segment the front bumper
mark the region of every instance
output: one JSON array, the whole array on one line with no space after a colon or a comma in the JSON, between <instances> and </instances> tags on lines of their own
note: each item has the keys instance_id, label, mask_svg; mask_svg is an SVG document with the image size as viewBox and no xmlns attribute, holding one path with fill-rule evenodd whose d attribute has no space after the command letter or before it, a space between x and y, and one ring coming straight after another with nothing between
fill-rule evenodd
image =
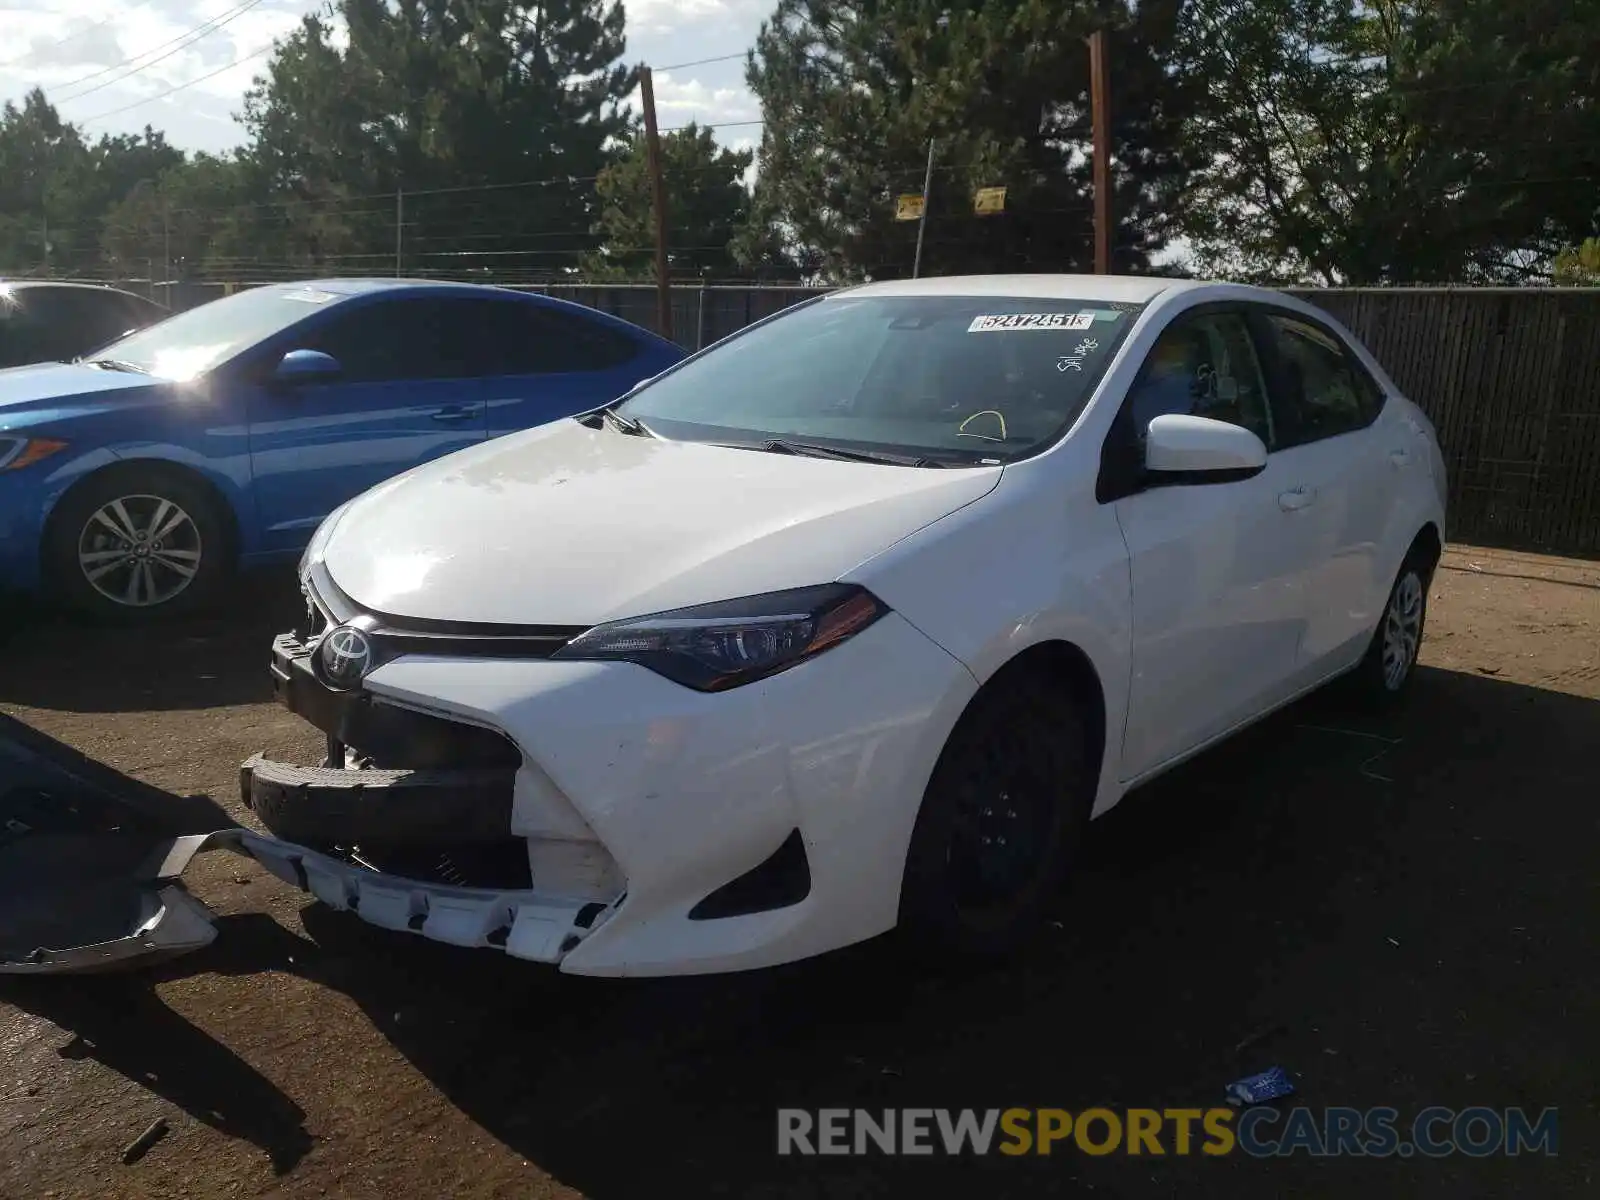
<instances>
[{"instance_id":1,"label":"front bumper","mask_svg":"<svg viewBox=\"0 0 1600 1200\"><path fill-rule=\"evenodd\" d=\"M840 647L783 673L725 693L701 694L630 663L409 652L379 663L355 693L329 693L306 664L313 642L285 635L274 646L274 674L282 701L337 741L397 770L481 770L499 746L515 749L505 830L527 847L527 887L440 887L434 880L381 878L321 846L257 854L276 875L372 923L558 963L564 972L608 976L692 974L755 968L803 958L878 935L895 925L906 847L928 777L951 728L977 686L969 671L893 612ZM469 824L494 805L444 782L426 802L436 817L456 806ZM385 821L380 804L368 810L374 825Z\"/></svg>"},{"instance_id":2,"label":"front bumper","mask_svg":"<svg viewBox=\"0 0 1600 1200\"><path fill-rule=\"evenodd\" d=\"M0 591L30 592L36 590L40 582L40 547L46 501L45 490L28 470L0 472Z\"/></svg>"}]
</instances>

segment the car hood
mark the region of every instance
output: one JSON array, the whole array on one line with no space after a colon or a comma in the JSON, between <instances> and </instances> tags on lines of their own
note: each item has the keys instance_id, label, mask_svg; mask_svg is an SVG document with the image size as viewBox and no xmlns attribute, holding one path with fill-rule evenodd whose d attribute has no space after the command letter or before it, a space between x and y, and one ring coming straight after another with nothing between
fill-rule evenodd
<instances>
[{"instance_id":1,"label":"car hood","mask_svg":"<svg viewBox=\"0 0 1600 1200\"><path fill-rule=\"evenodd\" d=\"M36 409L60 407L63 401L117 392L145 391L160 385L149 376L76 364L56 363L42 363L0 369L0 428L4 427L8 419Z\"/></svg>"},{"instance_id":2,"label":"car hood","mask_svg":"<svg viewBox=\"0 0 1600 1200\"><path fill-rule=\"evenodd\" d=\"M998 483L1001 467L915 468L836 461L633 436L609 428L594 430L569 420L487 443L413 470L366 493L345 510L320 551L324 566L339 588L362 607L400 618L537 625L585 625L695 604L832 581L902 538L985 495Z\"/></svg>"}]
</instances>

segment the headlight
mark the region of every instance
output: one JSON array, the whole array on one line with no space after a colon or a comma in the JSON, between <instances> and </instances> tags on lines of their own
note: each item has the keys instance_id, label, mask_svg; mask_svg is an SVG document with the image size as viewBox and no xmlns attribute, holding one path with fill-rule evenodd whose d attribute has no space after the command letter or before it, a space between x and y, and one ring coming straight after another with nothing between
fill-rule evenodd
<instances>
[{"instance_id":1,"label":"headlight","mask_svg":"<svg viewBox=\"0 0 1600 1200\"><path fill-rule=\"evenodd\" d=\"M12 436L0 436L0 471L22 469L67 448L67 442L45 438L31 438Z\"/></svg>"},{"instance_id":2,"label":"headlight","mask_svg":"<svg viewBox=\"0 0 1600 1200\"><path fill-rule=\"evenodd\" d=\"M350 506L353 501L347 501L327 516L317 528L301 557L297 571L298 576L303 577L310 568L322 560L327 544L335 528Z\"/></svg>"},{"instance_id":3,"label":"headlight","mask_svg":"<svg viewBox=\"0 0 1600 1200\"><path fill-rule=\"evenodd\" d=\"M770 676L831 648L866 628L889 610L874 595L854 585L834 584L772 593L622 620L591 628L567 644L553 657L572 660L622 660L637 663L681 684L704 692L721 691Z\"/></svg>"}]
</instances>

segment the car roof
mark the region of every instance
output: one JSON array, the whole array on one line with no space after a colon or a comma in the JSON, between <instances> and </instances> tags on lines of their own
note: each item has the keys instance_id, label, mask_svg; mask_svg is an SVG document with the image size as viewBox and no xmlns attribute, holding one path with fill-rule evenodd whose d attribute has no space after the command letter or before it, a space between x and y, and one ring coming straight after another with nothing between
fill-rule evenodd
<instances>
[{"instance_id":1,"label":"car roof","mask_svg":"<svg viewBox=\"0 0 1600 1200\"><path fill-rule=\"evenodd\" d=\"M448 291L467 292L517 298L528 303L561 310L581 313L589 320L621 330L626 330L631 337L648 339L662 346L675 347L675 343L644 327L617 315L571 300L542 293L494 284L450 280L389 277L337 277L333 278L283 281L260 285L255 290L290 292L314 291L327 293L345 300L378 293L419 296L435 295Z\"/></svg>"},{"instance_id":2,"label":"car roof","mask_svg":"<svg viewBox=\"0 0 1600 1200\"><path fill-rule=\"evenodd\" d=\"M24 279L12 280L0 278L0 289L14 292L43 289L86 291L127 297L158 307L163 307L158 302L133 292L103 284L84 282Z\"/></svg>"},{"instance_id":3,"label":"car roof","mask_svg":"<svg viewBox=\"0 0 1600 1200\"><path fill-rule=\"evenodd\" d=\"M298 290L313 289L346 296L352 296L383 291L435 289L440 290L467 290L504 292L514 290L494 285L451 280L392 277L337 277L278 282L260 286L276 290Z\"/></svg>"},{"instance_id":4,"label":"car roof","mask_svg":"<svg viewBox=\"0 0 1600 1200\"><path fill-rule=\"evenodd\" d=\"M952 276L870 283L841 291L834 295L897 297L994 297L1135 303L1147 303L1167 291L1190 290L1206 285L1201 281L1153 277L1085 274L996 274L989 275Z\"/></svg>"}]
</instances>

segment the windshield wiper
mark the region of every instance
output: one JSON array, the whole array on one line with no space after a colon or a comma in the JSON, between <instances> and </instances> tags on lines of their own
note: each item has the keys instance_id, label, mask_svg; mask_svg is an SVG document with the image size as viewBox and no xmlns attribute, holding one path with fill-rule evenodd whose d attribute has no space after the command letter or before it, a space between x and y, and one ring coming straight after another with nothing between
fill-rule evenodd
<instances>
[{"instance_id":1,"label":"windshield wiper","mask_svg":"<svg viewBox=\"0 0 1600 1200\"><path fill-rule=\"evenodd\" d=\"M656 437L656 435L635 418L625 416L615 411L614 405L609 405L590 412L577 419L589 428L599 428L604 424L608 423L619 431L630 436ZM601 424L596 424L597 419Z\"/></svg>"},{"instance_id":2,"label":"windshield wiper","mask_svg":"<svg viewBox=\"0 0 1600 1200\"><path fill-rule=\"evenodd\" d=\"M917 467L941 467L946 464L938 460L926 457L888 454L879 452L849 450L789 439L771 439L757 447L768 452L783 453L844 461L866 462L887 465Z\"/></svg>"},{"instance_id":3,"label":"windshield wiper","mask_svg":"<svg viewBox=\"0 0 1600 1200\"><path fill-rule=\"evenodd\" d=\"M101 358L89 360L88 365L110 370L149 375L149 370L135 363L125 360Z\"/></svg>"}]
</instances>

